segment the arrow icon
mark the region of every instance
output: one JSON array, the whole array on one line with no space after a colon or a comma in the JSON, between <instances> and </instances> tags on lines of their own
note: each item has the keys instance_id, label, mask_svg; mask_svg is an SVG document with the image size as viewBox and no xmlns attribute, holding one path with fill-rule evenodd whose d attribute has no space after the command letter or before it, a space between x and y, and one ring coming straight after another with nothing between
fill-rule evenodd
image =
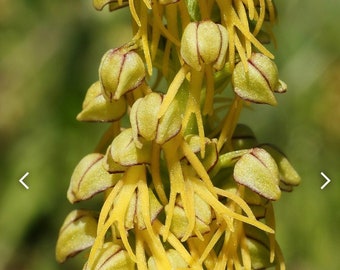
<instances>
[{"instance_id":1,"label":"arrow icon","mask_svg":"<svg viewBox=\"0 0 340 270\"><path fill-rule=\"evenodd\" d=\"M30 189L29 188L26 183L23 182L23 181L29 174L27 171L24 176L23 175L19 181L26 189Z\"/></svg>"},{"instance_id":2,"label":"arrow icon","mask_svg":"<svg viewBox=\"0 0 340 270\"><path fill-rule=\"evenodd\" d=\"M326 181L321 187L321 189L324 189L331 181L322 171L321 174L326 180Z\"/></svg>"}]
</instances>

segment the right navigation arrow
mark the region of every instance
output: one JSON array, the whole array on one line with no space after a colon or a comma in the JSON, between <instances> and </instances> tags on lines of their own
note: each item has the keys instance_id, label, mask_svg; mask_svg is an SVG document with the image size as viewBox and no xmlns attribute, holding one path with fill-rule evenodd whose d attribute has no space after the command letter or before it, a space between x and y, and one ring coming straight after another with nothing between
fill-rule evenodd
<instances>
[{"instance_id":1,"label":"right navigation arrow","mask_svg":"<svg viewBox=\"0 0 340 270\"><path fill-rule=\"evenodd\" d=\"M326 180L326 181L321 187L321 189L324 189L331 181L322 171L321 174Z\"/></svg>"}]
</instances>

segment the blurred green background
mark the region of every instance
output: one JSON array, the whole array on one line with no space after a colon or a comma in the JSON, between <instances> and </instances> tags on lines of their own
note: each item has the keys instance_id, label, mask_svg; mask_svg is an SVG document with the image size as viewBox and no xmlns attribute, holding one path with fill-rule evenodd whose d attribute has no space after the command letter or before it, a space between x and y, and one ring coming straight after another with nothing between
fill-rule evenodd
<instances>
[{"instance_id":1,"label":"blurred green background","mask_svg":"<svg viewBox=\"0 0 340 270\"><path fill-rule=\"evenodd\" d=\"M69 204L66 198L66 192L73 168L84 155L91 153L106 125L79 123L75 120L85 93L90 84L97 80L97 72L101 57L108 49L119 46L130 39L129 16L125 8L112 14L107 11L98 12L93 9L90 0L56 1L28 0L16 1L0 0L0 242L0 270L29 270L80 269L79 262L84 259L82 255L62 265L55 263L54 249L59 229L67 213L76 207ZM276 108L255 105L253 110L242 113L242 122L247 123L254 129L259 141L274 143L285 152L300 174L303 182L292 194L284 194L276 204L277 236L286 259L288 270L299 270L340 269L340 260L337 249L340 242L340 174L338 170L340 154L340 34L338 29L340 9L340 2L336 0L321 1L317 0L308 1L276 1L279 12L279 22L275 29L278 46L274 51L282 80L288 84L288 93L278 96L279 104ZM323 190L319 189L324 182L320 174L323 170L333 181ZM30 173L25 182L31 187L27 191L18 181L26 172Z\"/></svg>"}]
</instances>

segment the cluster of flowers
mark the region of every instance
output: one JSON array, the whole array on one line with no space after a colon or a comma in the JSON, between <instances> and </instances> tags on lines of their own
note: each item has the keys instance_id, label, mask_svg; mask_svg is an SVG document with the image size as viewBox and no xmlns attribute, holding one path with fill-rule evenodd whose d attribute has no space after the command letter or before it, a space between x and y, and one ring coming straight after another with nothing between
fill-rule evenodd
<instances>
[{"instance_id":1,"label":"cluster of flowers","mask_svg":"<svg viewBox=\"0 0 340 270\"><path fill-rule=\"evenodd\" d=\"M102 192L105 199L100 211L75 210L68 215L60 231L56 249L57 260L61 262L83 250L91 248L84 269L229 269L262 269L273 266L281 270L285 268L281 251L275 239L275 222L272 202L279 199L282 191L290 191L300 182L300 178L281 151L269 144L259 144L250 128L237 122L243 106L252 103L276 105L275 92L286 92L286 86L278 77L278 72L271 53L262 45L273 40L271 28L276 16L273 1L267 0L94 0L94 7L100 11L106 5L111 11L128 5L134 20L132 27L135 35L131 41L118 48L109 50L103 57L99 69L99 80L89 88L77 119L81 121L112 122L95 153L88 154L77 165L71 178L67 196L71 203L87 200Z\"/></svg>"}]
</instances>

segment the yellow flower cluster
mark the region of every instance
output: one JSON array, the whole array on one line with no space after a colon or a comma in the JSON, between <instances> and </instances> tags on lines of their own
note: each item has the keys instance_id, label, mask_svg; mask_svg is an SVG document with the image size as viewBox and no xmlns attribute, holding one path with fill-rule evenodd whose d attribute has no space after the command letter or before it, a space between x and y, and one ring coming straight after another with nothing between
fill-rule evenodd
<instances>
[{"instance_id":1,"label":"yellow flower cluster","mask_svg":"<svg viewBox=\"0 0 340 270\"><path fill-rule=\"evenodd\" d=\"M88 90L81 111L76 118L80 121L111 122L111 126L104 135L95 152L84 157L76 167L71 178L67 196L71 203L87 200L102 192L105 199L100 211L75 210L68 215L60 231L56 249L57 260L61 262L83 250L90 248L89 257L83 268L87 270L122 269L170 269L263 269L273 266L285 270L282 254L275 238L275 223L272 202L279 199L282 191L290 191L300 182L300 178L281 151L269 144L259 144L250 128L237 122L243 105L253 103L277 105L274 93L286 92L286 86L279 78L273 55L262 45L273 40L271 31L276 15L273 1L267 0L93 0L94 7L101 11L106 5L111 11L123 7L129 7L133 20L134 39L118 48L111 49L103 56L99 69L99 78Z\"/></svg>"}]
</instances>

